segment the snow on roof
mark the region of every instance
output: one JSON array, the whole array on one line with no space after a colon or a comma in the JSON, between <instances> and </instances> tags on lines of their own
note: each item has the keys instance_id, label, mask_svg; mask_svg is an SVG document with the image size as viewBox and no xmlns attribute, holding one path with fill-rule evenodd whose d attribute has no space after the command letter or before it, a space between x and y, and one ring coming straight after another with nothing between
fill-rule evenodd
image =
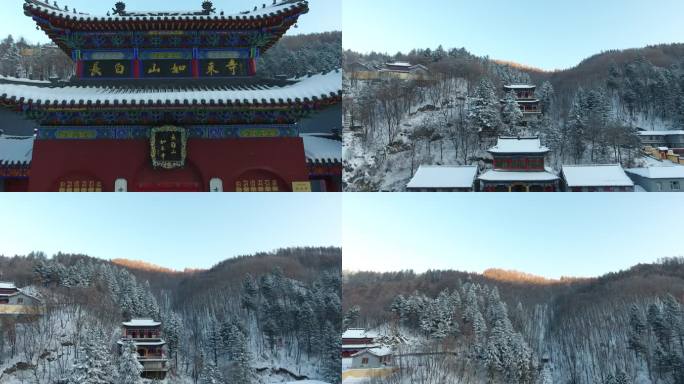
<instances>
[{"instance_id":1,"label":"snow on roof","mask_svg":"<svg viewBox=\"0 0 684 384\"><path fill-rule=\"evenodd\" d=\"M499 137L497 145L489 149L490 153L502 154L523 153L545 153L550 152L548 148L541 145L540 139L537 137Z\"/></svg>"},{"instance_id":2,"label":"snow on roof","mask_svg":"<svg viewBox=\"0 0 684 384\"><path fill-rule=\"evenodd\" d=\"M416 173L406 187L410 189L421 188L472 188L478 170L478 166L439 166L421 165Z\"/></svg>"},{"instance_id":3,"label":"snow on roof","mask_svg":"<svg viewBox=\"0 0 684 384\"><path fill-rule=\"evenodd\" d=\"M356 353L352 355L352 357L359 356L366 353L369 353L375 356L380 357L387 356L392 354L392 350L390 347L386 346L381 346L383 347L377 347L373 348L365 349Z\"/></svg>"},{"instance_id":4,"label":"snow on roof","mask_svg":"<svg viewBox=\"0 0 684 384\"><path fill-rule=\"evenodd\" d=\"M19 165L30 164L32 159L32 154L35 137L31 136L27 137L23 136L9 136L0 134L0 165Z\"/></svg>"},{"instance_id":5,"label":"snow on roof","mask_svg":"<svg viewBox=\"0 0 684 384\"><path fill-rule=\"evenodd\" d=\"M343 333L342 338L349 339L377 338L378 336L377 332L369 331L363 328L349 328Z\"/></svg>"},{"instance_id":6,"label":"snow on roof","mask_svg":"<svg viewBox=\"0 0 684 384\"><path fill-rule=\"evenodd\" d=\"M634 186L634 184L626 174L621 165L617 164L611 164L609 165L571 165L562 167L562 173L566 182L569 187L596 187L619 186Z\"/></svg>"},{"instance_id":7,"label":"snow on roof","mask_svg":"<svg viewBox=\"0 0 684 384\"><path fill-rule=\"evenodd\" d=\"M160 339L156 341L134 341L135 345L138 346L157 346L164 345L167 343L162 339ZM126 339L117 341L117 344L122 345Z\"/></svg>"},{"instance_id":8,"label":"snow on roof","mask_svg":"<svg viewBox=\"0 0 684 384\"><path fill-rule=\"evenodd\" d=\"M558 176L548 171L530 172L521 172L505 171L489 170L479 176L479 179L485 181L502 181L506 182L523 181L553 181L558 180Z\"/></svg>"},{"instance_id":9,"label":"snow on roof","mask_svg":"<svg viewBox=\"0 0 684 384\"><path fill-rule=\"evenodd\" d=\"M306 154L307 161L314 162L319 162L342 163L342 142L335 140L321 137L311 134L302 134L301 136L304 142L305 156Z\"/></svg>"},{"instance_id":10,"label":"snow on roof","mask_svg":"<svg viewBox=\"0 0 684 384\"><path fill-rule=\"evenodd\" d=\"M28 103L76 103L135 102L140 104L158 102L182 102L186 100L193 103L204 100L208 103L221 101L226 102L259 103L278 100L292 102L316 98L327 98L340 93L342 84L342 74L340 69L323 74L318 74L291 80L294 82L283 86L265 86L261 85L251 86L222 86L222 82L217 82L215 87L196 86L182 87L170 85L154 89L142 86L111 86L95 85L91 86L75 85L67 85L59 87L43 87L28 85L12 80L0 82L0 98L22 100Z\"/></svg>"},{"instance_id":11,"label":"snow on roof","mask_svg":"<svg viewBox=\"0 0 684 384\"><path fill-rule=\"evenodd\" d=\"M508 85L504 85L504 88L513 89L532 89L537 87L535 85L523 84L510 84Z\"/></svg>"},{"instance_id":12,"label":"snow on roof","mask_svg":"<svg viewBox=\"0 0 684 384\"><path fill-rule=\"evenodd\" d=\"M0 282L0 289L17 289L17 288L14 283L8 282Z\"/></svg>"},{"instance_id":13,"label":"snow on roof","mask_svg":"<svg viewBox=\"0 0 684 384\"><path fill-rule=\"evenodd\" d=\"M645 178L654 179L684 179L684 166L678 165L674 165L670 166L647 167L641 168L634 168L626 169L626 173L634 174Z\"/></svg>"},{"instance_id":14,"label":"snow on roof","mask_svg":"<svg viewBox=\"0 0 684 384\"><path fill-rule=\"evenodd\" d=\"M680 135L684 135L684 130L661 130L659 131L640 131L639 130L638 135L643 136L659 136Z\"/></svg>"},{"instance_id":15,"label":"snow on roof","mask_svg":"<svg viewBox=\"0 0 684 384\"><path fill-rule=\"evenodd\" d=\"M379 344L373 343L364 343L362 344L344 344L342 345L342 349L347 350L358 350L365 349L374 348L379 346Z\"/></svg>"},{"instance_id":16,"label":"snow on roof","mask_svg":"<svg viewBox=\"0 0 684 384\"><path fill-rule=\"evenodd\" d=\"M25 0L25 9L35 10L39 12L44 12L50 15L62 18L69 18L80 21L113 21L136 20L156 18L166 19L167 18L181 18L187 20L225 20L260 19L278 15L285 13L294 8L302 7L308 5L308 1L303 1L283 0L272 5L238 13L221 15L216 13L206 14L201 14L202 10L194 11L171 11L167 12L159 11L127 11L125 16L115 15L93 15L81 12L75 13L71 7L69 12L49 4L47 1L35 0Z\"/></svg>"},{"instance_id":17,"label":"snow on roof","mask_svg":"<svg viewBox=\"0 0 684 384\"><path fill-rule=\"evenodd\" d=\"M412 65L410 63L406 62L389 62L385 64L388 66L394 66L407 67L411 67Z\"/></svg>"},{"instance_id":18,"label":"snow on roof","mask_svg":"<svg viewBox=\"0 0 684 384\"><path fill-rule=\"evenodd\" d=\"M143 327L147 327L158 326L162 324L151 319L131 319L131 321L127 322L123 322L123 325L129 327L134 327L138 326Z\"/></svg>"}]
</instances>

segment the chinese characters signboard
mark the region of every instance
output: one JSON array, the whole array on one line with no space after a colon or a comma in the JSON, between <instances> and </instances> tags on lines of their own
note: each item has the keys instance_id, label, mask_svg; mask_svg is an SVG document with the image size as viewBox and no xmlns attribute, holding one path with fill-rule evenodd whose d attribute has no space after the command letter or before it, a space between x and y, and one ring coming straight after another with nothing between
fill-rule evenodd
<instances>
[{"instance_id":1,"label":"chinese characters signboard","mask_svg":"<svg viewBox=\"0 0 684 384\"><path fill-rule=\"evenodd\" d=\"M142 77L162 77L166 78L171 77L192 77L192 60L150 60L142 62Z\"/></svg>"},{"instance_id":2,"label":"chinese characters signboard","mask_svg":"<svg viewBox=\"0 0 684 384\"><path fill-rule=\"evenodd\" d=\"M152 128L150 140L152 161L155 168L171 169L184 167L187 154L187 133L184 128L172 126L164 126L162 127Z\"/></svg>"},{"instance_id":3,"label":"chinese characters signboard","mask_svg":"<svg viewBox=\"0 0 684 384\"><path fill-rule=\"evenodd\" d=\"M232 77L249 76L249 61L246 59L207 59L203 60L200 60L200 77Z\"/></svg>"},{"instance_id":4,"label":"chinese characters signboard","mask_svg":"<svg viewBox=\"0 0 684 384\"><path fill-rule=\"evenodd\" d=\"M92 79L99 78L128 78L133 77L133 66L131 61L127 60L92 60L83 62L83 77Z\"/></svg>"}]
</instances>

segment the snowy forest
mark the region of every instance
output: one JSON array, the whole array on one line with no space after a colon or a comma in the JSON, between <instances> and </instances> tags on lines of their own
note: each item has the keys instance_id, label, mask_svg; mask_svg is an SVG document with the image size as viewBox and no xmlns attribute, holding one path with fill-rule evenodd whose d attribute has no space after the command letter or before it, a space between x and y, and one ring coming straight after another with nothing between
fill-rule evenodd
<instances>
[{"instance_id":1,"label":"snowy forest","mask_svg":"<svg viewBox=\"0 0 684 384\"><path fill-rule=\"evenodd\" d=\"M135 349L124 343L119 354L115 343L122 335L122 322L135 318L151 318L162 322L162 336L166 342L170 369L164 383L263 383L314 380L329 383L339 383L340 373L341 250L337 248L289 248L272 252L228 259L207 270L170 271L143 263L125 262L124 266L84 255L58 254L49 258L39 251L25 256L0 257L0 280L13 281L24 290L40 296L46 308L44 315L30 318L0 318L0 383L133 384L154 381L140 378L141 367L136 358Z\"/></svg>"},{"instance_id":2,"label":"snowy forest","mask_svg":"<svg viewBox=\"0 0 684 384\"><path fill-rule=\"evenodd\" d=\"M258 75L266 77L284 76L288 78L299 77L309 74L327 72L342 67L342 36L341 32L325 32L310 34L285 36L273 47L261 57L258 63ZM48 80L52 78L56 79L67 80L73 76L75 67L71 59L54 44L31 44L23 38L16 38L10 35L0 41L0 76L26 78L37 80Z\"/></svg>"},{"instance_id":3,"label":"snowy forest","mask_svg":"<svg viewBox=\"0 0 684 384\"><path fill-rule=\"evenodd\" d=\"M463 49L417 49L405 54L390 55L377 53L361 54L351 51L344 51L345 79L345 191L402 191L420 165L479 165L482 169L492 163L486 151L493 144L497 135L538 135L551 151L547 165L557 172L563 164L621 163L625 167L640 165L638 129L657 130L680 129L684 126L684 43L621 51L608 51L587 59L572 69L550 72L476 56ZM392 60L424 65L428 68L430 80L409 80L389 79L368 81L355 78L352 71L360 64L371 69ZM532 84L537 86L536 96L541 102L542 116L525 123L512 92L504 93L504 84Z\"/></svg>"},{"instance_id":4,"label":"snowy forest","mask_svg":"<svg viewBox=\"0 0 684 384\"><path fill-rule=\"evenodd\" d=\"M345 315L342 323L348 327L366 327L381 333L380 342L392 346L395 352L394 365L399 369L390 377L378 379L378 383L421 383L594 384L684 384L684 258L670 258L651 264L641 264L627 270L589 279L568 278L553 280L507 271L490 271L480 274L445 271L378 273L364 272L345 275L343 285Z\"/></svg>"}]
</instances>

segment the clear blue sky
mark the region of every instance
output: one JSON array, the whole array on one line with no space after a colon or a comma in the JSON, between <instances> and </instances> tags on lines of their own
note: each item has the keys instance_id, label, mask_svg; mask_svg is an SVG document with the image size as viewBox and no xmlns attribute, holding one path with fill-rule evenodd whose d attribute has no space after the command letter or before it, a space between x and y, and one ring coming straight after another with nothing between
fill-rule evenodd
<instances>
[{"instance_id":1,"label":"clear blue sky","mask_svg":"<svg viewBox=\"0 0 684 384\"><path fill-rule=\"evenodd\" d=\"M476 55L517 62L545 69L567 68L578 64L582 59L605 50L631 48L660 43L684 42L684 0L579 0L565 1L543 0L433 0L422 2L411 0L344 0L343 12L344 48L364 52L375 51L393 54L399 51L408 51L413 48L436 48L440 43L445 47L464 47Z\"/></svg>"},{"instance_id":2,"label":"clear blue sky","mask_svg":"<svg viewBox=\"0 0 684 384\"><path fill-rule=\"evenodd\" d=\"M341 246L341 194L307 194L31 194L3 195L0 199L0 254L11 256L37 250L51 255L59 251L81 253L105 259L122 258L141 260L176 269L209 267L220 261L239 255L292 246Z\"/></svg>"},{"instance_id":3,"label":"clear blue sky","mask_svg":"<svg viewBox=\"0 0 684 384\"><path fill-rule=\"evenodd\" d=\"M287 34L300 34L340 30L342 21L341 16L342 0L309 0L310 12L299 19L299 28L291 28ZM23 8L24 0L2 0L2 10L0 14L0 37L4 38L7 34L11 34L16 37L21 36L32 42L50 42L46 34L35 29L35 23L23 14ZM132 11L137 10L147 11L160 10L201 10L202 0L126 0L127 8ZM70 10L75 7L78 11L92 14L103 15L114 7L116 0L56 0L61 7L68 5ZM223 10L227 13L236 13L247 10L251 10L255 6L263 4L271 4L272 0L213 0L214 6L219 12Z\"/></svg>"},{"instance_id":4,"label":"clear blue sky","mask_svg":"<svg viewBox=\"0 0 684 384\"><path fill-rule=\"evenodd\" d=\"M345 270L392 271L410 269L420 272L430 269L450 269L479 272L492 267L516 270L552 278L563 276L591 277L627 268L641 262L652 262L662 257L684 255L681 219L684 215L684 194L519 194L509 195L487 194L414 194L386 193L382 194L345 194L343 204L343 266Z\"/></svg>"}]
</instances>

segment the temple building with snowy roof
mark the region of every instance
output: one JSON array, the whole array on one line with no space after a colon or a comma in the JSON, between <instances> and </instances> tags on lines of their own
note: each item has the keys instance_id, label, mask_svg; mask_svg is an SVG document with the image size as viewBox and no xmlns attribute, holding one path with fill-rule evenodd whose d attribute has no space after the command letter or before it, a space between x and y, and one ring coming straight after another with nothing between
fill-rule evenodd
<instances>
[{"instance_id":1,"label":"temple building with snowy roof","mask_svg":"<svg viewBox=\"0 0 684 384\"><path fill-rule=\"evenodd\" d=\"M342 74L340 70L289 79L264 78L257 75L258 58L276 43L309 9L308 1L284 0L258 6L252 11L233 14L216 13L210 1L205 1L199 11L129 11L123 2L117 3L113 13L98 16L64 9L40 0L25 0L24 11L75 63L75 77L67 82L37 81L0 77L0 105L39 123L34 137L23 140L4 138L2 146L13 145L18 147L0 152L3 189L12 190L80 192L111 191L227 191L248 192L303 191L341 191L341 142L336 142L340 155L312 159L306 154L322 150L319 141L307 150L298 122L326 108L336 108L341 101ZM30 157L17 155L30 153L25 147L31 142Z\"/></svg>"},{"instance_id":2,"label":"temple building with snowy roof","mask_svg":"<svg viewBox=\"0 0 684 384\"><path fill-rule=\"evenodd\" d=\"M559 190L559 177L545 167L545 157L549 153L549 149L541 144L539 137L499 137L497 144L488 150L493 158L493 168L482 173L479 177L481 191L488 192L554 192Z\"/></svg>"},{"instance_id":3,"label":"temple building with snowy roof","mask_svg":"<svg viewBox=\"0 0 684 384\"><path fill-rule=\"evenodd\" d=\"M515 95L520 109L523 114L523 124L537 119L542 114L541 101L535 96L536 89L536 85L526 84L508 84L503 87L504 92L513 92ZM504 99L502 99L500 103L504 104Z\"/></svg>"},{"instance_id":4,"label":"temple building with snowy roof","mask_svg":"<svg viewBox=\"0 0 684 384\"><path fill-rule=\"evenodd\" d=\"M166 342L162 337L161 327L162 323L149 318L135 318L122 323L123 329L123 334L121 338L117 343L121 348L127 341L133 342L135 345L139 361L143 367L142 376L151 379L163 379L168 371L168 357L166 353Z\"/></svg>"}]
</instances>

